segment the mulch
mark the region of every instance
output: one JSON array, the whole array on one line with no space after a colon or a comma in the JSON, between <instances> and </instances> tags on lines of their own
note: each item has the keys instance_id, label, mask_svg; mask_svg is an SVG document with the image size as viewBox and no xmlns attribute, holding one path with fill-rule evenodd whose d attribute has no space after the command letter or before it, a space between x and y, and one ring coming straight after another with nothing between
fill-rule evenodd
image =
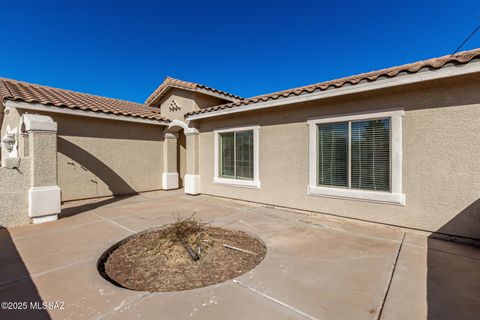
<instances>
[{"instance_id":1,"label":"mulch","mask_svg":"<svg viewBox=\"0 0 480 320\"><path fill-rule=\"evenodd\" d=\"M266 253L266 249L260 241L244 232L191 223L190 225L182 224L182 228L171 227L147 232L133 237L111 252L104 264L105 273L114 281L126 288L134 290L156 292L163 291L179 291L203 287L219 283L237 277L253 268L262 261ZM198 254L200 260L194 261L185 248L185 243ZM225 247L224 244L238 248L250 252L244 252ZM182 230L180 236L178 230Z\"/></svg>"}]
</instances>

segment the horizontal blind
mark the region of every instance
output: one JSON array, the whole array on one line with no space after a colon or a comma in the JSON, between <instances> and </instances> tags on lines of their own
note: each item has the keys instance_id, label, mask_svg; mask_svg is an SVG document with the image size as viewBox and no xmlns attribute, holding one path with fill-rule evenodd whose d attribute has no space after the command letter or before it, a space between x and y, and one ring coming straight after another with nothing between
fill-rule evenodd
<instances>
[{"instance_id":1,"label":"horizontal blind","mask_svg":"<svg viewBox=\"0 0 480 320\"><path fill-rule=\"evenodd\" d=\"M347 175L348 177L348 123L340 123L324 124L318 125L317 137L318 147L317 163L318 173L318 185L340 186L344 187L348 187Z\"/></svg>"},{"instance_id":2,"label":"horizontal blind","mask_svg":"<svg viewBox=\"0 0 480 320\"><path fill-rule=\"evenodd\" d=\"M351 188L369 190L390 191L390 119L379 119L377 120L359 121L351 122Z\"/></svg>"},{"instance_id":3,"label":"horizontal blind","mask_svg":"<svg viewBox=\"0 0 480 320\"><path fill-rule=\"evenodd\" d=\"M246 180L253 180L254 170L253 165L254 167L253 161L254 163L253 154L254 150L253 145L253 130L246 131L242 131L236 132L236 136L235 140L236 146L236 178Z\"/></svg>"},{"instance_id":4,"label":"horizontal blind","mask_svg":"<svg viewBox=\"0 0 480 320\"><path fill-rule=\"evenodd\" d=\"M233 178L235 175L234 166L235 148L234 143L235 139L234 132L230 132L226 133L221 133L220 136L220 176L224 177Z\"/></svg>"}]
</instances>

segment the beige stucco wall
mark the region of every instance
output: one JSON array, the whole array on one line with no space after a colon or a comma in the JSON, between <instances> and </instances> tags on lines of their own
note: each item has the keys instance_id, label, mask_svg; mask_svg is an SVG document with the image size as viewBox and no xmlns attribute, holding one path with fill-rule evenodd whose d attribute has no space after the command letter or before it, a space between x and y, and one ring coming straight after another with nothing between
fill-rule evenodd
<instances>
[{"instance_id":1,"label":"beige stucco wall","mask_svg":"<svg viewBox=\"0 0 480 320\"><path fill-rule=\"evenodd\" d=\"M20 129L19 126L21 111L16 109L8 109L3 119L1 132L3 137L8 125L12 129L17 129L17 133L18 157L5 159L0 168L0 227L5 227L30 223L31 217L37 217L39 212L43 209L38 208L38 203L33 200L30 213L29 212L29 192L36 187L51 187L57 185L56 152L56 133L52 131L40 131L36 129L24 134L19 134ZM51 206L47 205L49 211Z\"/></svg>"},{"instance_id":2,"label":"beige stucco wall","mask_svg":"<svg viewBox=\"0 0 480 320\"><path fill-rule=\"evenodd\" d=\"M215 106L230 102L226 100L219 98L211 96L196 92L194 96L195 103L198 109L201 109L213 106Z\"/></svg>"},{"instance_id":3,"label":"beige stucco wall","mask_svg":"<svg viewBox=\"0 0 480 320\"><path fill-rule=\"evenodd\" d=\"M360 94L278 108L241 113L232 116L199 121L200 137L200 157L199 161L202 193L234 198L355 218L457 235L480 238L480 89L480 81L478 77L471 76L419 85L379 91L368 94ZM376 111L404 107L403 130L403 191L406 196L406 206L376 203L354 200L338 199L307 195L308 175L308 132L307 119L328 115L349 114L369 110ZM243 125L260 125L259 139L260 149L259 159L261 189L251 189L213 184L214 168L214 152L213 129L236 127Z\"/></svg>"},{"instance_id":4,"label":"beige stucco wall","mask_svg":"<svg viewBox=\"0 0 480 320\"><path fill-rule=\"evenodd\" d=\"M163 138L161 126L119 121L59 115L51 115L58 124L58 165L59 185L62 190L62 200L69 200L90 197L130 193L161 189L162 185L163 161Z\"/></svg>"},{"instance_id":5,"label":"beige stucco wall","mask_svg":"<svg viewBox=\"0 0 480 320\"><path fill-rule=\"evenodd\" d=\"M62 201L132 193L153 190L162 189L163 157L163 127L155 125L68 115L53 113L34 112L34 113L49 115L58 125L58 137L57 141L58 153L58 184L62 191Z\"/></svg>"},{"instance_id":6,"label":"beige stucco wall","mask_svg":"<svg viewBox=\"0 0 480 320\"><path fill-rule=\"evenodd\" d=\"M169 90L167 94L163 97L160 100L154 107L161 109L161 115L171 120L175 119L185 121L184 116L186 113L208 107L221 104L228 101L221 99L200 93L181 89L174 88ZM170 109L174 101L178 109Z\"/></svg>"},{"instance_id":7,"label":"beige stucco wall","mask_svg":"<svg viewBox=\"0 0 480 320\"><path fill-rule=\"evenodd\" d=\"M184 185L184 178L186 171L186 161L187 163L186 155L187 157L186 148L186 137L184 133L184 130L180 130L179 133L177 141L177 168L179 176L179 187L183 187Z\"/></svg>"},{"instance_id":8,"label":"beige stucco wall","mask_svg":"<svg viewBox=\"0 0 480 320\"><path fill-rule=\"evenodd\" d=\"M187 161L186 164L185 173L191 175L199 175L199 135L197 134L191 134L186 136L186 157Z\"/></svg>"},{"instance_id":9,"label":"beige stucco wall","mask_svg":"<svg viewBox=\"0 0 480 320\"><path fill-rule=\"evenodd\" d=\"M28 215L28 191L30 188L30 158L22 158L19 164L19 170L0 167L0 227L27 224L31 221Z\"/></svg>"}]
</instances>

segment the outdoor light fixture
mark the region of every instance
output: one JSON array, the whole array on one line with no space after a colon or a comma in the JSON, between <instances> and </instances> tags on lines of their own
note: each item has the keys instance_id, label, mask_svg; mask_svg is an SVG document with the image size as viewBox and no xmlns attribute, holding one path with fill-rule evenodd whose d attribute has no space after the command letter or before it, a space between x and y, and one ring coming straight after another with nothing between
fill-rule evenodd
<instances>
[{"instance_id":1,"label":"outdoor light fixture","mask_svg":"<svg viewBox=\"0 0 480 320\"><path fill-rule=\"evenodd\" d=\"M11 134L6 134L2 139L2 143L4 144L6 148L9 153L13 151L15 144L16 138L15 140L15 135Z\"/></svg>"}]
</instances>

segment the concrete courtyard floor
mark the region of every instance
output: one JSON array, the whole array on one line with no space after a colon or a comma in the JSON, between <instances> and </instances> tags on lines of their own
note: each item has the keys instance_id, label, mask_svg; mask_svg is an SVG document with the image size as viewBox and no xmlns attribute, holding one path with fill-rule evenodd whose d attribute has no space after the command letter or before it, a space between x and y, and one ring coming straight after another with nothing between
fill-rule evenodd
<instances>
[{"instance_id":1,"label":"concrete courtyard floor","mask_svg":"<svg viewBox=\"0 0 480 320\"><path fill-rule=\"evenodd\" d=\"M150 192L131 197L70 202L64 205L61 220L40 225L31 225L0 230L0 302L60 302L55 306L62 309L35 310L29 305L26 310L9 311L0 309L0 319L269 319L480 319L480 248L428 238L428 234L327 216L294 212L270 208L259 205L207 196L185 196L181 190L167 192ZM113 244L133 233L175 221L178 216L189 217L194 211L197 218L208 221L215 225L249 231L262 239L267 245L267 256L255 269L235 279L209 287L180 292L164 293L137 292L117 287L103 279L97 271L96 264L100 255Z\"/></svg>"}]
</instances>

